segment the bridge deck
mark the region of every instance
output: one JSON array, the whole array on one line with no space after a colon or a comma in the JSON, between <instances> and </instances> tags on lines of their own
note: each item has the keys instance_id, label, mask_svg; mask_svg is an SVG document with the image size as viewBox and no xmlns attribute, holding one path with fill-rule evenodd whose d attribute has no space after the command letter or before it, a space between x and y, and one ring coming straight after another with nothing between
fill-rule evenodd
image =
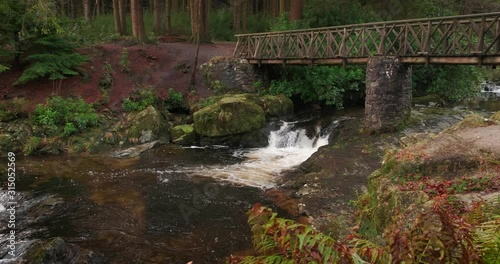
<instances>
[{"instance_id":1,"label":"bridge deck","mask_svg":"<svg viewBox=\"0 0 500 264\"><path fill-rule=\"evenodd\" d=\"M411 64L464 64L487 65L500 65L500 12L492 13L447 17L393 21L300 30L237 35L238 42L234 53L235 57L244 58L253 64L321 64L328 65L343 64L365 64L370 56L400 56L403 62Z\"/></svg>"}]
</instances>

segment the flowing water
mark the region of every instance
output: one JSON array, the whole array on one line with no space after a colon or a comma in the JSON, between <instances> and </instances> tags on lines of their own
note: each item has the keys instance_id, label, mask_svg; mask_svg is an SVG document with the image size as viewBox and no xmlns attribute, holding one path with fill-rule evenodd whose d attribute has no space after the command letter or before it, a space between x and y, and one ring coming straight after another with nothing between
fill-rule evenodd
<instances>
[{"instance_id":1,"label":"flowing water","mask_svg":"<svg viewBox=\"0 0 500 264\"><path fill-rule=\"evenodd\" d=\"M233 149L221 146L183 148L175 145L166 145L146 152L138 159L116 159L105 156L76 156L28 158L18 161L17 186L19 207L17 211L17 223L18 255L35 239L63 238L67 242L102 255L105 263L188 263L223 263L226 257L232 253L246 251L251 248L251 233L246 221L245 212L258 202L273 207L263 194L264 189L276 187L276 181L282 172L302 163L321 146L328 144L328 129L311 121L290 123L280 122L270 136L268 147L257 149ZM0 228L0 255L5 263L7 227ZM0 221L5 222L6 194L4 190L0 194Z\"/></svg>"}]
</instances>

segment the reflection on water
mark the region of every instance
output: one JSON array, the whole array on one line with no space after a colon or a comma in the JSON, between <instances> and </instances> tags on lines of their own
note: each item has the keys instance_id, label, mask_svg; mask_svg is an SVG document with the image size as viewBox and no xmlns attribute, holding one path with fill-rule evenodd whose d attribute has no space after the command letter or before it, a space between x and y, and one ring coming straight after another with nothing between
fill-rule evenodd
<instances>
[{"instance_id":1,"label":"reflection on water","mask_svg":"<svg viewBox=\"0 0 500 264\"><path fill-rule=\"evenodd\" d=\"M18 191L21 192L19 214L19 241L29 242L35 239L46 239L61 237L68 242L103 255L106 263L186 263L190 261L197 263L222 263L229 254L251 248L250 230L246 222L245 212L255 203L263 203L272 206L262 195L262 188L272 187L279 173L301 163L321 146L327 144L327 135L318 128L295 130L290 123L284 123L279 130L271 133L269 148L246 150L236 150L223 147L189 148L167 145L151 150L139 158L122 160L98 156L32 157L18 162ZM1 228L0 247L5 248L6 228ZM0 212L6 209L0 206Z\"/></svg>"}]
</instances>

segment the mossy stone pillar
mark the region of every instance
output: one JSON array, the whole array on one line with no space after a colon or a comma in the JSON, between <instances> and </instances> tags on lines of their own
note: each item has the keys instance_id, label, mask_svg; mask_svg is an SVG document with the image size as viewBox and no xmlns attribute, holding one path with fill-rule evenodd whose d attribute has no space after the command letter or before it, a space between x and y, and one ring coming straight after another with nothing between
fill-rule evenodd
<instances>
[{"instance_id":1,"label":"mossy stone pillar","mask_svg":"<svg viewBox=\"0 0 500 264\"><path fill-rule=\"evenodd\" d=\"M399 57L379 56L369 57L366 73L366 89L365 112L365 128L371 132L386 132L395 131L402 124L409 119L411 112L412 89L411 84L411 67L402 63Z\"/></svg>"}]
</instances>

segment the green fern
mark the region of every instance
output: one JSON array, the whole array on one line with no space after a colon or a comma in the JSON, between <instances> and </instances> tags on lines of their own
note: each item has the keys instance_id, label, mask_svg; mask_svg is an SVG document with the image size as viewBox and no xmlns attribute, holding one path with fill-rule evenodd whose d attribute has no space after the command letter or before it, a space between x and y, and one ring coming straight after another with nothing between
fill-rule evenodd
<instances>
[{"instance_id":1,"label":"green fern","mask_svg":"<svg viewBox=\"0 0 500 264\"><path fill-rule=\"evenodd\" d=\"M50 134L61 134L64 136L68 136L82 131L87 128L96 126L98 123L98 115L92 107L92 104L87 104L82 98L74 99L70 98L66 99L57 96L48 99L45 105L38 104L34 112L34 123L41 126L45 127L47 132Z\"/></svg>"},{"instance_id":2,"label":"green fern","mask_svg":"<svg viewBox=\"0 0 500 264\"><path fill-rule=\"evenodd\" d=\"M56 35L48 35L35 40L33 43L34 49L36 53L26 57L26 61L30 62L30 66L26 69L20 77L15 83L15 85L22 84L32 80L46 77L51 80L59 80L64 79L68 76L79 74L74 69L83 63L88 61L88 58L75 52L75 46L64 39Z\"/></svg>"},{"instance_id":3,"label":"green fern","mask_svg":"<svg viewBox=\"0 0 500 264\"><path fill-rule=\"evenodd\" d=\"M0 73L1 73L5 71L9 70L9 67L4 65L0 64Z\"/></svg>"},{"instance_id":4,"label":"green fern","mask_svg":"<svg viewBox=\"0 0 500 264\"><path fill-rule=\"evenodd\" d=\"M240 259L234 258L228 260L229 263L315 263L337 263L342 261L355 262L348 248L313 228L309 226L298 224L294 221L286 219L280 218L268 208L257 205L249 212L249 221L253 235L254 249L263 256L251 256Z\"/></svg>"}]
</instances>

